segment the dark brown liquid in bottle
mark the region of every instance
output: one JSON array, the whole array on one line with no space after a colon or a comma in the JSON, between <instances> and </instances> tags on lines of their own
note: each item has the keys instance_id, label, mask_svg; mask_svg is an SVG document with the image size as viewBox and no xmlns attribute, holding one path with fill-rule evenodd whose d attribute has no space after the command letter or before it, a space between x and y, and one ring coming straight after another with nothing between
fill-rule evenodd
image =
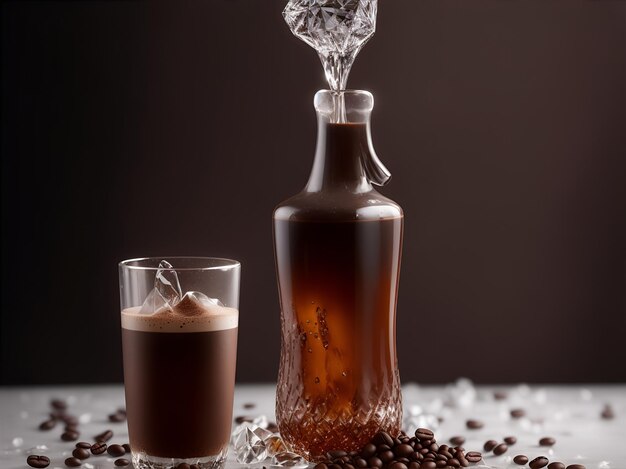
<instances>
[{"instance_id":1,"label":"dark brown liquid in bottle","mask_svg":"<svg viewBox=\"0 0 626 469\"><path fill-rule=\"evenodd\" d=\"M276 409L281 435L297 451L314 460L331 449L354 450L359 448L381 429L394 433L399 433L401 421L401 402L395 340L395 311L402 239L402 211L396 204L373 190L364 177L360 156L367 139L365 124L330 124L323 131L311 179L305 191L281 204L275 212L275 250L281 300L282 348Z\"/></svg>"}]
</instances>

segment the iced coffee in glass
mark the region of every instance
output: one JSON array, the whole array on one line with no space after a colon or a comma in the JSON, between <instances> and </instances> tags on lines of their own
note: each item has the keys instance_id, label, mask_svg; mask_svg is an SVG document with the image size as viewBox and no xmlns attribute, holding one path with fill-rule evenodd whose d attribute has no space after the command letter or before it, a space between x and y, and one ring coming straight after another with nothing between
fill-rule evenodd
<instances>
[{"instance_id":1,"label":"iced coffee in glass","mask_svg":"<svg viewBox=\"0 0 626 469\"><path fill-rule=\"evenodd\" d=\"M120 278L122 338L127 419L133 463L136 468L169 468L184 463L202 468L222 468L227 455L232 417L237 342L240 265L237 261L214 258L143 258L124 261L119 264Z\"/></svg>"}]
</instances>

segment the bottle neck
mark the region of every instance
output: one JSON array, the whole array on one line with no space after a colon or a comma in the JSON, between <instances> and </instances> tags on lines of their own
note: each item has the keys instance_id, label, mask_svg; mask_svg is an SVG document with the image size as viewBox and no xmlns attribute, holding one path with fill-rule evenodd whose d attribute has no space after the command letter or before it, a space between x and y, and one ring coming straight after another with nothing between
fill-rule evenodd
<instances>
[{"instance_id":1,"label":"bottle neck","mask_svg":"<svg viewBox=\"0 0 626 469\"><path fill-rule=\"evenodd\" d=\"M318 125L318 133L316 151L313 167L305 191L310 192L315 192L335 190L346 190L356 193L366 192L373 189L366 176L363 160L369 152L368 148L369 136L369 125L364 123L355 124L351 123L329 123L321 119Z\"/></svg>"}]
</instances>

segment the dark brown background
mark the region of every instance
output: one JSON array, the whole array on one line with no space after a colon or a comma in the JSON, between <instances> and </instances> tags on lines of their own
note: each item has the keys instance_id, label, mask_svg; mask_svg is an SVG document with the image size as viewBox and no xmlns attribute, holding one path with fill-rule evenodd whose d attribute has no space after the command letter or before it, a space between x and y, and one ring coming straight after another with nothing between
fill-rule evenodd
<instances>
[{"instance_id":1,"label":"dark brown background","mask_svg":"<svg viewBox=\"0 0 626 469\"><path fill-rule=\"evenodd\" d=\"M274 272L270 222L273 205L302 188L311 166L316 132L312 96L324 83L320 64L310 48L292 36L280 16L285 1L253 0L183 2L5 2L2 7L2 278L1 383L113 382L122 379L116 262L124 258L148 255L212 255L238 258L243 264L238 380L274 381L279 351L279 312ZM464 375L481 382L626 381L626 262L625 195L626 109L626 3L619 1L449 1L381 0L377 34L358 57L349 86L371 90L376 97L373 124L375 146L395 178L382 192L401 203L406 213L405 244L398 312L398 352L403 381L445 382Z\"/></svg>"}]
</instances>

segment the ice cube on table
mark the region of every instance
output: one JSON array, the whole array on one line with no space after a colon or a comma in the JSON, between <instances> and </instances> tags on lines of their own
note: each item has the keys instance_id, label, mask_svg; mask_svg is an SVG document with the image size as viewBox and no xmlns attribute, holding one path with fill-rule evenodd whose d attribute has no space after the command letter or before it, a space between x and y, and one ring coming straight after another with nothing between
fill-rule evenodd
<instances>
[{"instance_id":1,"label":"ice cube on table","mask_svg":"<svg viewBox=\"0 0 626 469\"><path fill-rule=\"evenodd\" d=\"M233 434L233 441L234 450L237 462L244 464L252 464L260 462L267 458L267 448L263 439L259 434L263 435L261 431L268 431L244 421L236 430L236 434Z\"/></svg>"},{"instance_id":2,"label":"ice cube on table","mask_svg":"<svg viewBox=\"0 0 626 469\"><path fill-rule=\"evenodd\" d=\"M300 468L304 468L308 466L308 462L301 456L296 453L286 451L277 454L273 456L272 461L272 466L281 467Z\"/></svg>"},{"instance_id":3,"label":"ice cube on table","mask_svg":"<svg viewBox=\"0 0 626 469\"><path fill-rule=\"evenodd\" d=\"M279 434L275 433L264 439L265 444L267 449L267 456L272 457L279 453L283 453L289 451L286 445Z\"/></svg>"}]
</instances>

